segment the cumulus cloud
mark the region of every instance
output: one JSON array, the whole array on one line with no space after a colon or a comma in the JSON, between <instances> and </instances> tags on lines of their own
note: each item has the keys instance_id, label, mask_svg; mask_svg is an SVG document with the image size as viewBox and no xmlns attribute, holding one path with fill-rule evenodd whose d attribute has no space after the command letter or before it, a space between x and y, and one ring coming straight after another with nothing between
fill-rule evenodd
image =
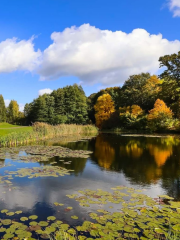
<instances>
[{"instance_id":1,"label":"cumulus cloud","mask_svg":"<svg viewBox=\"0 0 180 240\"><path fill-rule=\"evenodd\" d=\"M0 42L0 73L5 73L14 71L19 70L24 70L33 71L39 65L41 56L41 52L40 50L36 51L34 49L33 38L32 38L28 40L24 40L18 41L16 37L11 39L7 39L4 41Z\"/></svg>"},{"instance_id":2,"label":"cumulus cloud","mask_svg":"<svg viewBox=\"0 0 180 240\"><path fill-rule=\"evenodd\" d=\"M174 12L173 13L173 17L180 17L180 0L169 0L168 3L170 11Z\"/></svg>"},{"instance_id":3,"label":"cumulus cloud","mask_svg":"<svg viewBox=\"0 0 180 240\"><path fill-rule=\"evenodd\" d=\"M173 41L169 41L163 38L161 34L154 35L149 34L145 29L134 29L131 33L127 33L120 31L113 32L108 30L101 30L88 24L84 24L79 27L74 26L66 29L62 32L56 32L52 33L51 38L54 42L43 52L43 59L40 67L38 70L42 80L47 80L56 79L63 76L75 76L77 77L86 84L91 84L100 83L104 85L119 84L123 83L127 79L129 75L145 72L156 73L159 68L159 64L158 60L160 56L174 53L180 50L180 41L177 40Z\"/></svg>"},{"instance_id":4,"label":"cumulus cloud","mask_svg":"<svg viewBox=\"0 0 180 240\"><path fill-rule=\"evenodd\" d=\"M40 96L46 93L47 94L53 93L51 92L54 91L49 88L45 88L47 89L42 89L38 91L38 95Z\"/></svg>"},{"instance_id":5,"label":"cumulus cloud","mask_svg":"<svg viewBox=\"0 0 180 240\"><path fill-rule=\"evenodd\" d=\"M25 105L21 103L19 105L19 111L23 112L24 111L24 107Z\"/></svg>"}]
</instances>

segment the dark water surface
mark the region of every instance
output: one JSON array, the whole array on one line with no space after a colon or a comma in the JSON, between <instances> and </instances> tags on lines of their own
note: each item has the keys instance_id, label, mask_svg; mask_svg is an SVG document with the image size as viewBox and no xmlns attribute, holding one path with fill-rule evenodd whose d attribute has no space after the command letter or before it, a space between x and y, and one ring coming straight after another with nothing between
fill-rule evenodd
<instances>
[{"instance_id":1,"label":"dark water surface","mask_svg":"<svg viewBox=\"0 0 180 240\"><path fill-rule=\"evenodd\" d=\"M73 161L68 165L60 162L58 157L50 159L50 162L58 161L56 165L65 167L65 168L74 170L70 175L56 178L54 177L41 177L30 179L26 177L22 178L16 177L12 180L13 184L17 189L6 188L3 184L0 184L0 210L5 209L12 211L23 210L23 216L28 216L34 214L39 216L39 220L45 220L47 216L55 215L58 219L71 224L80 224L83 220L88 219L88 214L101 206L91 206L88 208L82 207L73 199L66 198L66 194L75 194L78 190L89 189L101 189L109 191L111 187L122 185L139 189L146 189L145 193L150 196L155 197L161 194L167 194L180 200L180 138L171 136L161 137L123 136L112 134L101 134L89 140L75 142L63 143L59 144L72 149L85 150L89 150L93 152L88 159L65 159L65 161ZM0 174L3 175L5 170L13 171L18 168L39 166L45 164L50 164L47 162L43 163L24 163L13 161L9 159L0 159ZM73 214L79 216L79 220L70 219ZM69 213L64 210L71 205L73 208ZM55 206L54 202L64 203L64 206ZM9 163L13 164L13 166L2 167Z\"/></svg>"}]
</instances>

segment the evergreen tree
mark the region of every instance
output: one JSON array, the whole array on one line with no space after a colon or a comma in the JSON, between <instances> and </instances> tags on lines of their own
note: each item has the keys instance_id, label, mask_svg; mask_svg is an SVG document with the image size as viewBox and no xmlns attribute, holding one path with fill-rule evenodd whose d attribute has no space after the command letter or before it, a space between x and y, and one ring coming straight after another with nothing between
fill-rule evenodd
<instances>
[{"instance_id":1,"label":"evergreen tree","mask_svg":"<svg viewBox=\"0 0 180 240\"><path fill-rule=\"evenodd\" d=\"M6 122L6 109L3 96L1 94L0 96L0 122Z\"/></svg>"}]
</instances>

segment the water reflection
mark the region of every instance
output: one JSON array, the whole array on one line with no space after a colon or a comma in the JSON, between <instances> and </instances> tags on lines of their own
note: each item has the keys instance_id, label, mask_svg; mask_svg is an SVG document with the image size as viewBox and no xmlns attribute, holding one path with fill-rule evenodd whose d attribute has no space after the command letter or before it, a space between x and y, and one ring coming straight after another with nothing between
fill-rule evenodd
<instances>
[{"instance_id":1,"label":"water reflection","mask_svg":"<svg viewBox=\"0 0 180 240\"><path fill-rule=\"evenodd\" d=\"M163 188L167 190L169 188L170 194L174 194L174 190L170 190L173 189L173 183L179 187L180 165L180 140L178 136L147 137L139 136L123 136L112 134L101 134L87 142L68 143L64 145L73 149L81 149L94 151L90 158L96 164L103 170L107 170L112 172L116 172L123 173L130 183L134 185L137 184L143 186L145 185L156 184L161 180ZM176 191L176 196L180 196L179 192Z\"/></svg>"},{"instance_id":2,"label":"water reflection","mask_svg":"<svg viewBox=\"0 0 180 240\"><path fill-rule=\"evenodd\" d=\"M96 139L95 143L94 156L97 160L99 166L104 168L106 169L110 169L115 159L115 151L114 147L110 145L108 141L105 141L107 140L103 138L98 136Z\"/></svg>"},{"instance_id":3,"label":"water reflection","mask_svg":"<svg viewBox=\"0 0 180 240\"><path fill-rule=\"evenodd\" d=\"M0 175L4 175L4 170L14 170L17 168L31 167L48 164L56 162L54 165L62 166L68 169L73 169L72 175L56 178L50 177L29 179L25 178L14 177L12 184L18 188L14 190L6 188L0 184L0 193L6 192L0 199L1 208L11 209L12 211L21 210L26 214L36 214L40 216L40 220L44 220L48 215L55 215L59 219L74 224L73 220L69 216L76 215L80 216L78 224L86 217L88 220L88 212L95 210L95 205L87 209L83 208L75 201L66 197L67 194L73 194L82 189L95 189L100 188L106 190L114 186L121 185L137 188L144 188L148 189L147 194L154 197L160 194L167 194L180 200L180 138L171 136L167 137L162 137L122 136L114 134L99 134L98 136L86 141L66 142L68 141L51 141L50 145L59 145L73 149L82 150L89 150L93 153L86 159L74 158L64 158L64 162L68 162L71 164L64 164L59 157L50 158L49 162L31 163L24 163L12 161L15 166L10 166L6 167L10 160L0 159ZM54 202L65 203L64 207L58 208L54 206ZM69 206L74 206L71 213L65 212L63 209Z\"/></svg>"}]
</instances>

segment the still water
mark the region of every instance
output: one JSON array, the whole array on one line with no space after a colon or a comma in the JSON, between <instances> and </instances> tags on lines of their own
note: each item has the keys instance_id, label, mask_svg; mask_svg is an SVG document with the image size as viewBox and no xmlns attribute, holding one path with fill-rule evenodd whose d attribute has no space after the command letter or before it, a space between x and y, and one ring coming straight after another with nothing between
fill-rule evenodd
<instances>
[{"instance_id":1,"label":"still water","mask_svg":"<svg viewBox=\"0 0 180 240\"><path fill-rule=\"evenodd\" d=\"M166 194L180 200L180 138L172 136L157 137L151 136L124 136L113 134L102 134L92 138L93 139L74 142L66 142L54 143L54 145L59 145L67 147L71 149L84 150L89 150L93 152L87 159L69 158L64 161L72 161L69 165L59 161L58 157L51 158L49 162L33 163L23 163L8 159L0 159L0 175L4 175L6 170L13 171L18 168L31 167L49 164L51 162L58 161L57 166L62 166L68 169L75 170L70 175L56 178L54 177L41 177L30 179L26 177L22 178L16 177L12 180L13 184L17 188L13 190L9 187L0 184L0 209L7 209L11 211L23 210L23 216L28 216L34 214L39 216L39 220L44 220L48 216L55 215L58 219L73 225L75 220L70 219L72 215L78 215L80 219L76 221L77 225L88 218L88 212L94 211L95 205L88 208L81 207L74 199L70 199L65 196L68 194L75 194L78 190L89 189L101 189L109 191L111 187L122 185L139 189L144 189L146 194L152 197L162 194ZM73 206L71 213L63 210L69 206ZM61 207L54 206L54 202L66 204ZM5 166L9 164L13 164L13 166Z\"/></svg>"}]
</instances>

